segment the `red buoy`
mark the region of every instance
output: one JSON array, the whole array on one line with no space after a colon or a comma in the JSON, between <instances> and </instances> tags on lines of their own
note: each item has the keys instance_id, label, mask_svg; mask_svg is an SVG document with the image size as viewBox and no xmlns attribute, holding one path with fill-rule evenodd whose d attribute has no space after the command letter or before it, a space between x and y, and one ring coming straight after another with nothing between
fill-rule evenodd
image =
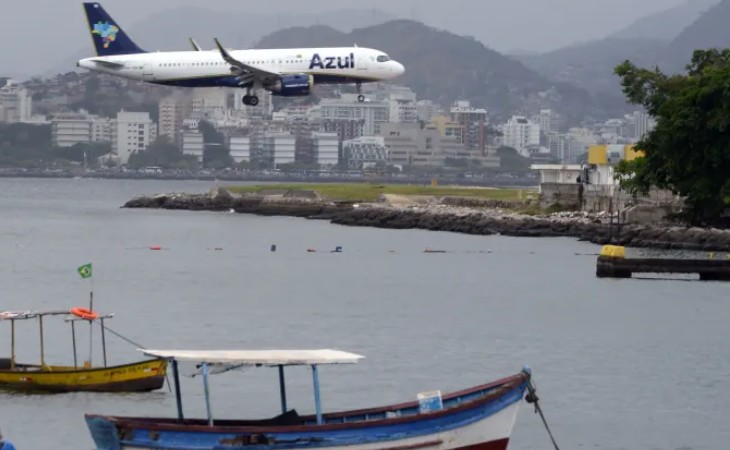
<instances>
[{"instance_id":1,"label":"red buoy","mask_svg":"<svg viewBox=\"0 0 730 450\"><path fill-rule=\"evenodd\" d=\"M151 246L150 249L154 251L155 250L161 250L161 246Z\"/></svg>"}]
</instances>

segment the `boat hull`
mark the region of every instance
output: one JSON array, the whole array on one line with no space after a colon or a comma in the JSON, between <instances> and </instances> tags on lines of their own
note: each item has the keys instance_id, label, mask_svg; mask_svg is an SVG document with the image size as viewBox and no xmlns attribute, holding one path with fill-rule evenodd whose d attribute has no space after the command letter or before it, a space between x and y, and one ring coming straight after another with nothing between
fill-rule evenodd
<instances>
[{"instance_id":1,"label":"boat hull","mask_svg":"<svg viewBox=\"0 0 730 450\"><path fill-rule=\"evenodd\" d=\"M312 422L312 416L297 417L289 424L287 414L263 421L240 421L218 420L210 427L204 420L185 420L181 422L173 419L132 418L86 415L86 421L98 450L164 449L169 450L209 450L244 448L252 450L301 449L336 450L503 450L507 448L519 407L527 386L526 378L516 376L504 385L488 385L444 397L444 409L427 413L418 413L417 405L405 404L368 410L328 414L322 426Z\"/></svg>"},{"instance_id":2,"label":"boat hull","mask_svg":"<svg viewBox=\"0 0 730 450\"><path fill-rule=\"evenodd\" d=\"M167 365L167 361L163 359L155 359L123 365L97 368L82 368L49 366L42 369L36 366L20 366L14 370L6 369L0 370L0 389L30 392L77 392L82 391L105 392L142 392L160 389L164 384Z\"/></svg>"}]
</instances>

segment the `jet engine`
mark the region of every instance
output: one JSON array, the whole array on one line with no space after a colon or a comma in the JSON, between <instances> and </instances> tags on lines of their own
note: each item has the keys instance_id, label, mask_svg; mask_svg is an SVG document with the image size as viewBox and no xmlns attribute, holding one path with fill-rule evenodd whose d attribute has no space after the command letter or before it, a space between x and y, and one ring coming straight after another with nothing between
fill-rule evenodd
<instances>
[{"instance_id":1,"label":"jet engine","mask_svg":"<svg viewBox=\"0 0 730 450\"><path fill-rule=\"evenodd\" d=\"M274 82L264 86L268 90L272 92L272 94L279 96L291 97L300 96L308 96L314 84L314 80L312 75L302 74L293 74L291 75L284 75Z\"/></svg>"}]
</instances>

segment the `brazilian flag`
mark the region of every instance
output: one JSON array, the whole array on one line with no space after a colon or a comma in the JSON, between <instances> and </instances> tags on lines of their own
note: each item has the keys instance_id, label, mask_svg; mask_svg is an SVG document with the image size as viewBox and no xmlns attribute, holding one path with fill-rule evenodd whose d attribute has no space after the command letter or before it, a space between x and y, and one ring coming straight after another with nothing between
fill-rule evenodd
<instances>
[{"instance_id":1,"label":"brazilian flag","mask_svg":"<svg viewBox=\"0 0 730 450\"><path fill-rule=\"evenodd\" d=\"M77 271L83 279L90 278L92 277L92 265L93 264L89 263L78 267Z\"/></svg>"}]
</instances>

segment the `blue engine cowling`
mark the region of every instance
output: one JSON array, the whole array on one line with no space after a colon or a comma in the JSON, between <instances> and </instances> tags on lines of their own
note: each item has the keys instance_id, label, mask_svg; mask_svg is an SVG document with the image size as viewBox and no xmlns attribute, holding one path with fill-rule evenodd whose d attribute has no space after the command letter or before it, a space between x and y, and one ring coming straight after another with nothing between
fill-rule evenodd
<instances>
[{"instance_id":1,"label":"blue engine cowling","mask_svg":"<svg viewBox=\"0 0 730 450\"><path fill-rule=\"evenodd\" d=\"M310 75L304 74L282 75L277 81L265 87L275 95L288 97L301 96L308 96L314 84L313 77Z\"/></svg>"}]
</instances>

